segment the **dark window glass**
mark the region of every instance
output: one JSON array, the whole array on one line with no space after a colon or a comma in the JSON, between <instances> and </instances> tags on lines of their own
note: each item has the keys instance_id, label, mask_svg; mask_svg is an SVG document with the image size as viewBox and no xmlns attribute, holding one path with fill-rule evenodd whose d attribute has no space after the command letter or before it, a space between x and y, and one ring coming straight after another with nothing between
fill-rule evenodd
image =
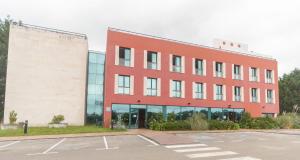
<instances>
[{"instance_id":1,"label":"dark window glass","mask_svg":"<svg viewBox=\"0 0 300 160\"><path fill-rule=\"evenodd\" d=\"M181 60L181 56L179 56L173 55L172 61L174 61L172 63L173 67L173 71L176 72L181 72L182 69L181 64L182 64Z\"/></svg>"},{"instance_id":2,"label":"dark window glass","mask_svg":"<svg viewBox=\"0 0 300 160\"><path fill-rule=\"evenodd\" d=\"M201 59L196 59L195 62L195 71L197 75L203 75L203 60Z\"/></svg>"},{"instance_id":3,"label":"dark window glass","mask_svg":"<svg viewBox=\"0 0 300 160\"><path fill-rule=\"evenodd\" d=\"M131 50L130 48L120 47L119 50L119 65L126 66L130 66L131 58Z\"/></svg>"},{"instance_id":4,"label":"dark window glass","mask_svg":"<svg viewBox=\"0 0 300 160\"><path fill-rule=\"evenodd\" d=\"M147 54L147 68L150 69L157 69L157 52L148 51Z\"/></svg>"}]
</instances>

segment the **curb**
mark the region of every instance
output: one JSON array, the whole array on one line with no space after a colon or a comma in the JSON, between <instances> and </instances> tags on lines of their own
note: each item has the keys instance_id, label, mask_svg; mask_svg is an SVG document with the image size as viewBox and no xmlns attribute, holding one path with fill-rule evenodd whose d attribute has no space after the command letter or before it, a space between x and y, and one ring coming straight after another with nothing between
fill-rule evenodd
<instances>
[{"instance_id":1,"label":"curb","mask_svg":"<svg viewBox=\"0 0 300 160\"><path fill-rule=\"evenodd\" d=\"M127 135L136 135L136 133L126 132L107 132L103 133L85 133L71 134L67 134L49 135L43 135L29 136L25 136L7 137L0 137L0 142L8 141L31 140L47 139L51 139L68 138L74 138L89 137L106 136L110 136Z\"/></svg>"}]
</instances>

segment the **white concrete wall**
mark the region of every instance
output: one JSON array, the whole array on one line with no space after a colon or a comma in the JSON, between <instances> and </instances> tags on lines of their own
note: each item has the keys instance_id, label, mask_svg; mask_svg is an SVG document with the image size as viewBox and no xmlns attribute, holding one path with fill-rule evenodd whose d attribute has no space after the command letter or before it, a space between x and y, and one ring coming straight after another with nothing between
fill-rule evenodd
<instances>
[{"instance_id":1,"label":"white concrete wall","mask_svg":"<svg viewBox=\"0 0 300 160\"><path fill-rule=\"evenodd\" d=\"M87 38L83 35L68 34L61 32L56 32L45 29L23 26L11 25L10 30L8 58L8 63L4 118L4 123L9 123L9 112L13 110L17 111L18 117L17 123L28 120L30 126L44 126L48 124L54 115L61 114L65 116L65 122L71 125L84 125L85 109L86 74L88 47Z\"/></svg>"}]
</instances>

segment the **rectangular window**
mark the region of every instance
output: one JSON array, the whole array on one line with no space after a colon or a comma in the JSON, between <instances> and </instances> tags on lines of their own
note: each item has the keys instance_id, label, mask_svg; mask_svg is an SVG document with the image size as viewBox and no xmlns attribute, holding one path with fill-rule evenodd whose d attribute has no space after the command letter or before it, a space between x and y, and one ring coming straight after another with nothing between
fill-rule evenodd
<instances>
[{"instance_id":1,"label":"rectangular window","mask_svg":"<svg viewBox=\"0 0 300 160\"><path fill-rule=\"evenodd\" d=\"M119 65L126 66L130 66L131 64L131 50L130 48L120 47L119 48Z\"/></svg>"},{"instance_id":2,"label":"rectangular window","mask_svg":"<svg viewBox=\"0 0 300 160\"><path fill-rule=\"evenodd\" d=\"M118 78L118 94L130 94L130 76L123 75L119 75Z\"/></svg>"},{"instance_id":3,"label":"rectangular window","mask_svg":"<svg viewBox=\"0 0 300 160\"><path fill-rule=\"evenodd\" d=\"M197 99L203 99L204 98L203 83L195 83L194 87L195 97Z\"/></svg>"},{"instance_id":4,"label":"rectangular window","mask_svg":"<svg viewBox=\"0 0 300 160\"><path fill-rule=\"evenodd\" d=\"M267 98L266 96L267 99L267 103L273 103L273 91L268 89L267 92Z\"/></svg>"},{"instance_id":5,"label":"rectangular window","mask_svg":"<svg viewBox=\"0 0 300 160\"><path fill-rule=\"evenodd\" d=\"M241 100L241 87L237 86L235 86L234 89L234 100L238 102L242 101Z\"/></svg>"},{"instance_id":6,"label":"rectangular window","mask_svg":"<svg viewBox=\"0 0 300 160\"><path fill-rule=\"evenodd\" d=\"M272 70L266 70L266 83L273 83L273 81Z\"/></svg>"},{"instance_id":7,"label":"rectangular window","mask_svg":"<svg viewBox=\"0 0 300 160\"><path fill-rule=\"evenodd\" d=\"M234 75L234 79L239 80L241 80L241 66L239 65L234 65L234 69L233 67L234 72L233 70Z\"/></svg>"},{"instance_id":8,"label":"rectangular window","mask_svg":"<svg viewBox=\"0 0 300 160\"><path fill-rule=\"evenodd\" d=\"M258 93L257 88L251 88L251 102L258 102Z\"/></svg>"},{"instance_id":9,"label":"rectangular window","mask_svg":"<svg viewBox=\"0 0 300 160\"><path fill-rule=\"evenodd\" d=\"M157 52L147 51L147 68L150 69L158 69L157 64L158 66L157 61L158 63L157 56L158 58L157 54L158 56Z\"/></svg>"},{"instance_id":10,"label":"rectangular window","mask_svg":"<svg viewBox=\"0 0 300 160\"><path fill-rule=\"evenodd\" d=\"M223 100L223 85L216 85L216 92L215 90L216 96L216 100Z\"/></svg>"},{"instance_id":11,"label":"rectangular window","mask_svg":"<svg viewBox=\"0 0 300 160\"><path fill-rule=\"evenodd\" d=\"M204 75L204 73L203 70L204 72L203 60L201 59L195 59L195 74L200 75Z\"/></svg>"},{"instance_id":12,"label":"rectangular window","mask_svg":"<svg viewBox=\"0 0 300 160\"><path fill-rule=\"evenodd\" d=\"M147 95L150 96L157 96L157 78L147 78Z\"/></svg>"},{"instance_id":13,"label":"rectangular window","mask_svg":"<svg viewBox=\"0 0 300 160\"><path fill-rule=\"evenodd\" d=\"M250 72L251 76L250 74L251 77L251 81L258 81L258 77L257 68L251 67L251 71L250 69L251 73Z\"/></svg>"},{"instance_id":14,"label":"rectangular window","mask_svg":"<svg viewBox=\"0 0 300 160\"><path fill-rule=\"evenodd\" d=\"M180 56L173 55L172 60L172 71L177 72L182 72L182 57Z\"/></svg>"},{"instance_id":15,"label":"rectangular window","mask_svg":"<svg viewBox=\"0 0 300 160\"><path fill-rule=\"evenodd\" d=\"M175 97L180 98L182 95L182 82L178 80L173 80L172 83L172 97Z\"/></svg>"},{"instance_id":16,"label":"rectangular window","mask_svg":"<svg viewBox=\"0 0 300 160\"><path fill-rule=\"evenodd\" d=\"M217 62L216 61L215 66L216 77L223 77L223 63L221 62Z\"/></svg>"}]
</instances>

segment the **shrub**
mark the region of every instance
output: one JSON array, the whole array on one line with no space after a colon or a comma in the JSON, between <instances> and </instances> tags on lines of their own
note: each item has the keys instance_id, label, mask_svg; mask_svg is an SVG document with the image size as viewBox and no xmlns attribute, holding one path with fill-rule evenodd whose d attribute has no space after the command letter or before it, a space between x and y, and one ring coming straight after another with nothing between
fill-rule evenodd
<instances>
[{"instance_id":1,"label":"shrub","mask_svg":"<svg viewBox=\"0 0 300 160\"><path fill-rule=\"evenodd\" d=\"M63 120L64 122L64 116L62 115L54 115L53 119L52 119L51 123L56 124L58 124L62 122Z\"/></svg>"},{"instance_id":2,"label":"shrub","mask_svg":"<svg viewBox=\"0 0 300 160\"><path fill-rule=\"evenodd\" d=\"M9 115L9 123L11 124L15 124L17 120L17 114L14 110L10 112Z\"/></svg>"},{"instance_id":3,"label":"shrub","mask_svg":"<svg viewBox=\"0 0 300 160\"><path fill-rule=\"evenodd\" d=\"M279 127L279 128L283 129L300 128L300 116L295 113L285 113L282 115L278 116L276 120Z\"/></svg>"},{"instance_id":4,"label":"shrub","mask_svg":"<svg viewBox=\"0 0 300 160\"><path fill-rule=\"evenodd\" d=\"M235 123L231 121L223 121L215 120L211 120L207 123L209 124L209 129L212 130L236 130L240 128L239 124L237 123Z\"/></svg>"},{"instance_id":5,"label":"shrub","mask_svg":"<svg viewBox=\"0 0 300 160\"><path fill-rule=\"evenodd\" d=\"M250 128L255 129L273 129L278 127L276 126L278 126L276 122L273 118L267 117L261 117L254 119L250 125Z\"/></svg>"},{"instance_id":6,"label":"shrub","mask_svg":"<svg viewBox=\"0 0 300 160\"><path fill-rule=\"evenodd\" d=\"M187 122L189 121L176 121L172 122L167 122L163 123L162 128L162 130L189 130L191 129L191 125Z\"/></svg>"},{"instance_id":7,"label":"shrub","mask_svg":"<svg viewBox=\"0 0 300 160\"><path fill-rule=\"evenodd\" d=\"M190 124L192 130L207 130L208 128L208 124L204 114L202 113L195 113L188 119L188 123Z\"/></svg>"},{"instance_id":8,"label":"shrub","mask_svg":"<svg viewBox=\"0 0 300 160\"><path fill-rule=\"evenodd\" d=\"M239 124L241 128L248 128L248 129L252 127L250 126L252 126L254 122L252 121L255 120L251 117L250 113L246 112L243 112L241 116L241 120L240 120Z\"/></svg>"}]
</instances>

